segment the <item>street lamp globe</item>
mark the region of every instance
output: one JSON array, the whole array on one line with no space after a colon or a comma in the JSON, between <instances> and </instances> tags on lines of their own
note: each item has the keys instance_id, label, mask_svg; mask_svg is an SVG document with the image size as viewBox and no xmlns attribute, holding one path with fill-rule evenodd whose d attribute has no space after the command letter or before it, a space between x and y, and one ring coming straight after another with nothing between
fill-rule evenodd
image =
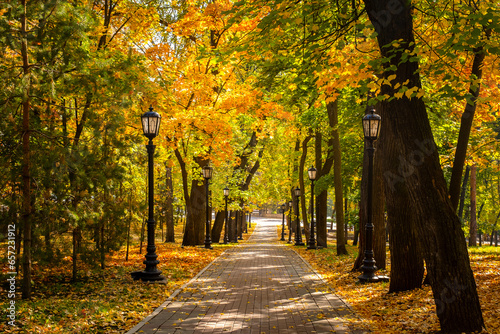
<instances>
[{"instance_id":1,"label":"street lamp globe","mask_svg":"<svg viewBox=\"0 0 500 334\"><path fill-rule=\"evenodd\" d=\"M212 174L213 170L212 167L208 166L204 166L202 169L203 177L208 180L212 178Z\"/></svg>"},{"instance_id":2,"label":"street lamp globe","mask_svg":"<svg viewBox=\"0 0 500 334\"><path fill-rule=\"evenodd\" d=\"M308 169L308 175L310 180L313 181L316 179L317 170L316 169L314 166L310 166L312 167Z\"/></svg>"},{"instance_id":3,"label":"street lamp globe","mask_svg":"<svg viewBox=\"0 0 500 334\"><path fill-rule=\"evenodd\" d=\"M380 131L380 127L381 117L375 113L375 108L371 106L367 106L366 113L362 120L364 133L364 137L369 140L373 141L377 139L379 135Z\"/></svg>"},{"instance_id":4,"label":"street lamp globe","mask_svg":"<svg viewBox=\"0 0 500 334\"><path fill-rule=\"evenodd\" d=\"M145 112L141 117L142 124L144 136L150 139L154 138L158 135L161 121L161 116L157 113L153 111L153 106L149 107L149 111Z\"/></svg>"}]
</instances>

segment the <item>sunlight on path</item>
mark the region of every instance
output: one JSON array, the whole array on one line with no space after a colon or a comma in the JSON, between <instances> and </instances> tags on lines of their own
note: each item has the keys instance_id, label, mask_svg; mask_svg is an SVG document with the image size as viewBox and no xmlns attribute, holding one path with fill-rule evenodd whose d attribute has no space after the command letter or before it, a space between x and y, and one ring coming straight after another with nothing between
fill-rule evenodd
<instances>
[{"instance_id":1,"label":"sunlight on path","mask_svg":"<svg viewBox=\"0 0 500 334\"><path fill-rule=\"evenodd\" d=\"M353 317L351 311L342 300L330 292L324 281L291 249L278 242L276 226L280 224L280 219L255 219L258 225L248 242L229 249L197 276L183 289L161 306L151 315L127 333L155 333L159 334L174 333L266 333L363 333L349 329L344 320Z\"/></svg>"}]
</instances>

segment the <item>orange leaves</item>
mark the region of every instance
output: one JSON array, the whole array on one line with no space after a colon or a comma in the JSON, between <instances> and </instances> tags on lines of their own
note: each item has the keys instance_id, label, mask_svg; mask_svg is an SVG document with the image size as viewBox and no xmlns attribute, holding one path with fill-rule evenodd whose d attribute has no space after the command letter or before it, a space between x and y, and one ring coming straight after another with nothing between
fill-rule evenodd
<instances>
[{"instance_id":1,"label":"orange leaves","mask_svg":"<svg viewBox=\"0 0 500 334\"><path fill-rule=\"evenodd\" d=\"M421 289L399 293L387 294L388 288L387 283L379 284L357 284L358 272L351 272L352 266L356 253L356 247L348 246L350 255L346 257L335 256L332 248L311 252L301 248L295 249L318 270L340 296L349 303L355 312L359 315L364 326L377 333L433 333L439 330L439 325L434 300L430 286L425 286ZM471 267L474 273L486 328L488 329L487 333L496 333L500 331L500 322L498 318L500 299L500 277L497 272L500 264L500 249L492 247L487 247L492 253L474 253L481 252L481 248L470 251Z\"/></svg>"}]
</instances>

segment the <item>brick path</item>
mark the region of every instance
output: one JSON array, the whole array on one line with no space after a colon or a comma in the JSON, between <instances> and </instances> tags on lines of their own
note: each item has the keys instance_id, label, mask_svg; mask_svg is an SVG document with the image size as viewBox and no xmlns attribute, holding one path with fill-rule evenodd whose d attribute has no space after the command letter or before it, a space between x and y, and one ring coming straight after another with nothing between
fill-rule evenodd
<instances>
[{"instance_id":1,"label":"brick path","mask_svg":"<svg viewBox=\"0 0 500 334\"><path fill-rule=\"evenodd\" d=\"M343 320L353 316L351 311L343 301L329 290L325 283L297 253L277 241L276 225L280 222L275 219L256 219L258 225L248 242L230 249L206 268L185 287L172 296L151 315L127 333L155 333L159 334L174 333L256 333L260 334L307 333L363 333L363 331L350 329Z\"/></svg>"}]
</instances>

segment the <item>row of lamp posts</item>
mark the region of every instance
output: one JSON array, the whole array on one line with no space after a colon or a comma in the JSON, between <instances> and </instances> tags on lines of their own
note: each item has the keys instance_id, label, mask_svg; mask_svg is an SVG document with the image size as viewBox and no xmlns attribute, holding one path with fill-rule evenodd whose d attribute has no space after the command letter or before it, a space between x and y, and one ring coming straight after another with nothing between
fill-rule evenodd
<instances>
[{"instance_id":1,"label":"row of lamp posts","mask_svg":"<svg viewBox=\"0 0 500 334\"><path fill-rule=\"evenodd\" d=\"M373 232L374 228L372 220L373 182L373 159L375 149L373 145L374 141L377 140L380 132L381 117L375 113L375 109L368 105L362 121L364 136L368 143L366 150L367 150L369 163L368 164L367 211L367 221L365 225L365 242L366 242L364 254L363 264L361 268L363 272L358 278L360 282L364 283L371 282L388 281L387 277L374 275L377 270L373 249ZM308 175L311 182L311 219L310 236L307 249L316 249L314 207L314 182L316 179L317 170L312 166L308 171ZM298 187L293 191L296 198L297 213L295 225L297 229L295 236L295 246L303 245L301 238L301 231L299 215L299 204L300 190ZM281 206L283 212L282 231L281 240L284 241L284 220L285 204ZM288 243L291 243L291 223L289 229L289 238ZM290 215L289 219L291 222L291 213L292 201L289 201Z\"/></svg>"},{"instance_id":2,"label":"row of lamp posts","mask_svg":"<svg viewBox=\"0 0 500 334\"><path fill-rule=\"evenodd\" d=\"M165 281L165 278L157 267L158 263L154 235L155 226L154 213L154 184L153 159L155 148L152 140L158 135L161 121L161 116L150 107L141 117L144 136L150 140L146 146L148 154L148 209L147 234L147 252L144 263L146 265L145 270L132 272L131 275L134 280L153 281ZM379 137L381 117L376 113L373 107L367 106L363 122L364 138L368 141L367 150L369 160L368 171L367 221L365 227L365 248L363 264L361 268L364 272L358 278L360 282L371 282L386 281L386 277L374 275L377 268L375 264L373 249L372 199L373 185L373 158L375 149L373 143ZM206 188L206 227L205 248L211 249L209 199L209 182L212 177L213 169L209 166L204 166L202 170ZM314 182L316 178L317 170L312 166L308 171L308 175L311 182L311 228L308 249L316 249L314 210ZM302 241L299 214L299 199L301 192L298 187L293 191L296 198L296 221L295 246L304 245ZM224 243L229 243L228 232L227 202L229 194L227 186L223 189L225 200L225 224ZM281 207L283 215L281 240L285 241L284 235L285 203ZM291 209L293 202L289 201L290 214L289 219L291 219ZM289 227L289 244L291 241L291 227Z\"/></svg>"}]
</instances>

